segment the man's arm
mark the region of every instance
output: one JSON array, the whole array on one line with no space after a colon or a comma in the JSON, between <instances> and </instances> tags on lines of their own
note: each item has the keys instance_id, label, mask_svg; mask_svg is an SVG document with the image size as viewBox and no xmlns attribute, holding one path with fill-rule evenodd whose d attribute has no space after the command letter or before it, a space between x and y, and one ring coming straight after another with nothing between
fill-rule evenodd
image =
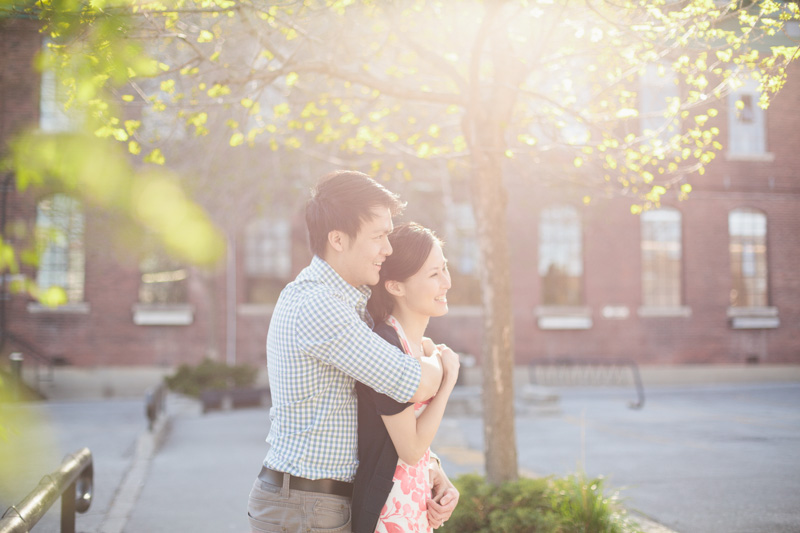
<instances>
[{"instance_id":1,"label":"man's arm","mask_svg":"<svg viewBox=\"0 0 800 533\"><path fill-rule=\"evenodd\" d=\"M439 357L425 357L420 361L422 374L420 379L420 383L415 393L409 402L422 402L432 397L438 392L443 376L443 371Z\"/></svg>"},{"instance_id":2,"label":"man's arm","mask_svg":"<svg viewBox=\"0 0 800 533\"><path fill-rule=\"evenodd\" d=\"M406 403L419 396L426 400L434 395L438 389L442 373L441 369L426 368L417 360L377 335L362 321L353 308L342 301L325 294L314 294L303 302L303 312L298 314L294 334L298 347L306 354L334 367L358 381L398 402Z\"/></svg>"}]
</instances>

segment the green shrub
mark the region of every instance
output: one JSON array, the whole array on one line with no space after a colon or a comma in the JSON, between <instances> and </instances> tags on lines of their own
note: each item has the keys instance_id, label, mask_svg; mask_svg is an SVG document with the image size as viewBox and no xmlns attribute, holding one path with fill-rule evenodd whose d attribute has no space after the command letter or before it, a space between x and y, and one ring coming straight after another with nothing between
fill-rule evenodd
<instances>
[{"instance_id":1,"label":"green shrub","mask_svg":"<svg viewBox=\"0 0 800 533\"><path fill-rule=\"evenodd\" d=\"M488 484L482 476L467 474L453 480L460 493L459 504L440 532L522 533L633 533L639 530L628 519L615 494L612 498L607 498L602 494L602 479L589 480L582 474L575 474L562 479L544 478L523 478L496 486Z\"/></svg>"},{"instance_id":2,"label":"green shrub","mask_svg":"<svg viewBox=\"0 0 800 533\"><path fill-rule=\"evenodd\" d=\"M203 390L216 389L240 388L252 386L255 382L257 375L257 368L247 364L231 365L206 358L200 363L194 366L184 364L179 366L175 374L165 378L165 383L170 390L195 397L199 397Z\"/></svg>"},{"instance_id":3,"label":"green shrub","mask_svg":"<svg viewBox=\"0 0 800 533\"><path fill-rule=\"evenodd\" d=\"M586 475L581 473L558 479L551 479L547 491L552 507L562 519L568 531L587 533L600 532L607 533L625 533L636 530L634 525L630 521L624 508L620 504L618 491L608 498L603 492L603 478L587 479Z\"/></svg>"}]
</instances>

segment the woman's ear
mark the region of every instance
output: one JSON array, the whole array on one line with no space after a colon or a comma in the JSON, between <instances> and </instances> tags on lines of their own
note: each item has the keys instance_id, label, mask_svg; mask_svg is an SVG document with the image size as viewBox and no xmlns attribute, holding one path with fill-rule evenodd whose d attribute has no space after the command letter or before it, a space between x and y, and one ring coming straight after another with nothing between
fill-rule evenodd
<instances>
[{"instance_id":1,"label":"woman's ear","mask_svg":"<svg viewBox=\"0 0 800 533\"><path fill-rule=\"evenodd\" d=\"M388 293L393 296L400 297L404 295L404 288L403 283L395 280L386 280L385 283L385 287Z\"/></svg>"}]
</instances>

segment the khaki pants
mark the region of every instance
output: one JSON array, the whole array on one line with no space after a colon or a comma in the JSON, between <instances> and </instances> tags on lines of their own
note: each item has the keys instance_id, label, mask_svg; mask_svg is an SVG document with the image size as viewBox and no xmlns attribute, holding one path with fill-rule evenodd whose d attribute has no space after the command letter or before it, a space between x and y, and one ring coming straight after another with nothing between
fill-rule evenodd
<instances>
[{"instance_id":1,"label":"khaki pants","mask_svg":"<svg viewBox=\"0 0 800 533\"><path fill-rule=\"evenodd\" d=\"M248 507L249 522L253 533L291 533L295 532L330 533L349 533L351 529L351 500L347 497L320 493L290 490L288 486L288 476L284 476L284 487L276 487L257 478L251 490Z\"/></svg>"}]
</instances>

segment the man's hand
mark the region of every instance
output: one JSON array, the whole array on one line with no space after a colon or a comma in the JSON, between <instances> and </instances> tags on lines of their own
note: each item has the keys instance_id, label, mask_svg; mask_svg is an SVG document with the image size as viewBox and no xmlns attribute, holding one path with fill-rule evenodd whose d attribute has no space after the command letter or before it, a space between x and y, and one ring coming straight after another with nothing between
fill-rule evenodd
<instances>
[{"instance_id":1,"label":"man's hand","mask_svg":"<svg viewBox=\"0 0 800 533\"><path fill-rule=\"evenodd\" d=\"M431 463L431 478L432 496L427 501L428 520L431 527L436 529L449 519L458 502L459 496L459 491L455 488L441 468L438 461L434 460Z\"/></svg>"}]
</instances>

